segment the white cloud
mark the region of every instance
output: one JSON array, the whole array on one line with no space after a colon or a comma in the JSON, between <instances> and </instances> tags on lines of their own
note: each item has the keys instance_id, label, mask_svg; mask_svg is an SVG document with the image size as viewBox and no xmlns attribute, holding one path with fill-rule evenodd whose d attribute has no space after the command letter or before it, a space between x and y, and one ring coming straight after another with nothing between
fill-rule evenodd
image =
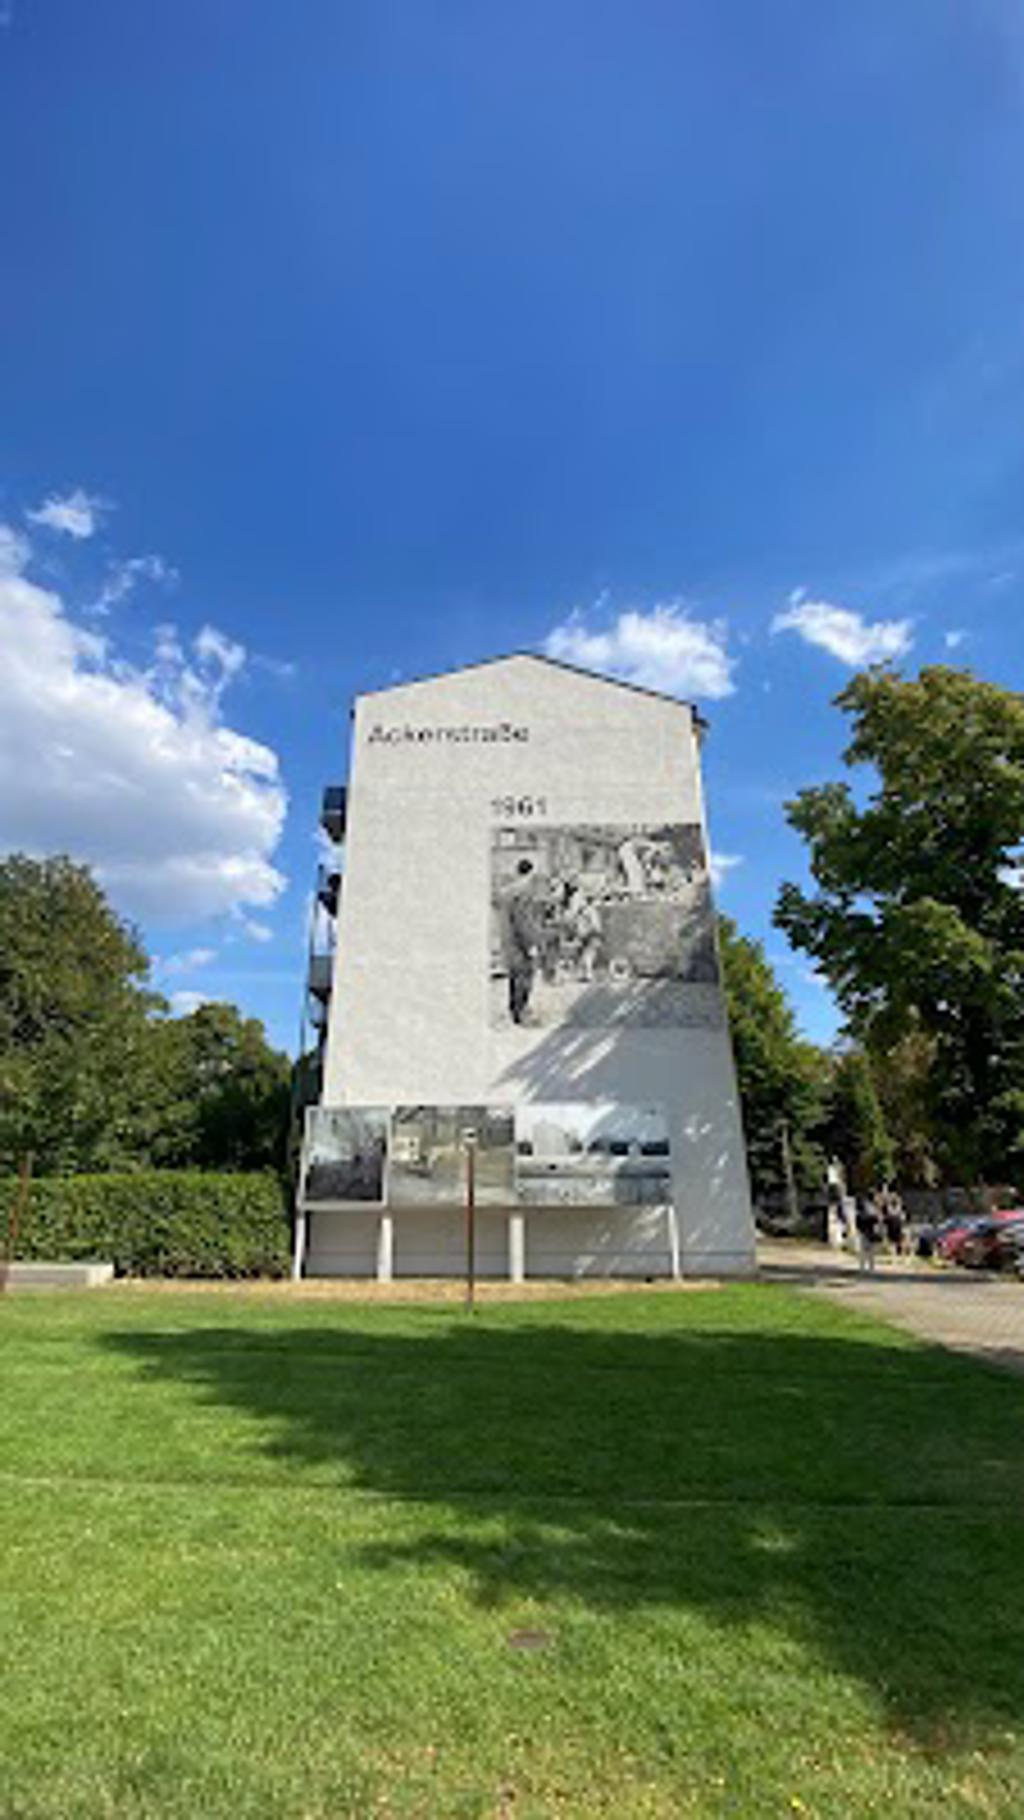
<instances>
[{"instance_id":1,"label":"white cloud","mask_svg":"<svg viewBox=\"0 0 1024 1820\"><path fill-rule=\"evenodd\" d=\"M829 602L804 599L803 590L796 590L790 597L788 608L773 618L771 632L796 631L807 643L820 647L846 664L856 667L903 656L911 649L913 624L911 619L867 621L860 613Z\"/></svg>"},{"instance_id":2,"label":"white cloud","mask_svg":"<svg viewBox=\"0 0 1024 1820\"><path fill-rule=\"evenodd\" d=\"M799 970L799 977L803 983L821 991L828 991L828 982L824 975L816 969L802 966Z\"/></svg>"},{"instance_id":3,"label":"white cloud","mask_svg":"<svg viewBox=\"0 0 1024 1820\"><path fill-rule=\"evenodd\" d=\"M217 958L217 949L198 947L165 958L158 963L160 971L166 976L174 976L209 965Z\"/></svg>"},{"instance_id":4,"label":"white cloud","mask_svg":"<svg viewBox=\"0 0 1024 1820\"><path fill-rule=\"evenodd\" d=\"M743 864L743 856L722 853L712 849L709 856L709 869L712 885L717 889L723 885L729 872Z\"/></svg>"},{"instance_id":5,"label":"white cloud","mask_svg":"<svg viewBox=\"0 0 1024 1820\"><path fill-rule=\"evenodd\" d=\"M291 681L297 674L298 666L295 661L267 656L260 653L255 653L250 657L253 666L265 672L276 679L282 681Z\"/></svg>"},{"instance_id":6,"label":"white cloud","mask_svg":"<svg viewBox=\"0 0 1024 1820\"><path fill-rule=\"evenodd\" d=\"M245 663L246 655L245 647L235 642L212 626L206 623L201 629L195 640L195 651L201 661L214 667L219 673L219 684L221 688L236 675Z\"/></svg>"},{"instance_id":7,"label":"white cloud","mask_svg":"<svg viewBox=\"0 0 1024 1820\"><path fill-rule=\"evenodd\" d=\"M825 992L829 991L828 981L820 971L812 966L808 966L803 960L791 953L770 953L767 958L774 970L785 969L799 982Z\"/></svg>"},{"instance_id":8,"label":"white cloud","mask_svg":"<svg viewBox=\"0 0 1024 1820\"><path fill-rule=\"evenodd\" d=\"M29 561L30 547L27 539L10 525L0 523L0 578L18 575Z\"/></svg>"},{"instance_id":9,"label":"white cloud","mask_svg":"<svg viewBox=\"0 0 1024 1820\"><path fill-rule=\"evenodd\" d=\"M89 494L80 487L64 496L50 495L39 508L25 512L28 520L78 540L89 539L97 530L102 514L110 508L100 497Z\"/></svg>"},{"instance_id":10,"label":"white cloud","mask_svg":"<svg viewBox=\"0 0 1024 1820\"><path fill-rule=\"evenodd\" d=\"M250 918L243 918L242 926L246 936L257 943L264 944L271 942L273 938L273 930L267 925Z\"/></svg>"},{"instance_id":11,"label":"white cloud","mask_svg":"<svg viewBox=\"0 0 1024 1820\"><path fill-rule=\"evenodd\" d=\"M245 648L211 625L205 624L192 642L192 663L175 624L161 623L154 628L154 666L147 674L152 689L162 701L191 715L209 719L218 716L221 698L228 685L245 666L247 655Z\"/></svg>"},{"instance_id":12,"label":"white cloud","mask_svg":"<svg viewBox=\"0 0 1024 1820\"><path fill-rule=\"evenodd\" d=\"M0 850L45 854L65 851L90 864L121 909L148 921L173 923L270 905L285 883L272 862L287 806L275 752L223 724L220 709L224 688L245 662L243 648L207 626L188 652L173 627L161 628L153 665L143 670L118 659L107 642L70 621L58 596L28 578L26 541L8 529L0 529L0 744Z\"/></svg>"},{"instance_id":13,"label":"white cloud","mask_svg":"<svg viewBox=\"0 0 1024 1820\"><path fill-rule=\"evenodd\" d=\"M944 643L947 649L954 650L964 643L969 635L964 629L952 629L945 632L944 637Z\"/></svg>"},{"instance_id":14,"label":"white cloud","mask_svg":"<svg viewBox=\"0 0 1024 1820\"><path fill-rule=\"evenodd\" d=\"M107 614L112 607L128 597L141 582L148 581L167 587L173 587L179 579L176 570L157 554L148 554L111 563L99 595L88 610L98 614Z\"/></svg>"},{"instance_id":15,"label":"white cloud","mask_svg":"<svg viewBox=\"0 0 1024 1820\"><path fill-rule=\"evenodd\" d=\"M705 621L692 617L682 600L667 600L645 611L631 607L621 612L611 626L603 630L590 630L578 609L549 633L543 644L547 656L604 673L631 684L674 695L721 698L735 692L732 676L735 660L727 651L727 626L723 620Z\"/></svg>"},{"instance_id":16,"label":"white cloud","mask_svg":"<svg viewBox=\"0 0 1024 1820\"><path fill-rule=\"evenodd\" d=\"M192 989L179 989L171 994L169 1001L173 1015L184 1017L189 1016L203 1005L215 1002L210 996Z\"/></svg>"}]
</instances>

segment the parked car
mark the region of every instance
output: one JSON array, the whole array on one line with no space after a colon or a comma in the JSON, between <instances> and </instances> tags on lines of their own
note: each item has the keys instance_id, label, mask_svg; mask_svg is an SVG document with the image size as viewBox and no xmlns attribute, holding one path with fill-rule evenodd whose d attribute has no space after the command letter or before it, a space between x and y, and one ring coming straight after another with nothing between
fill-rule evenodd
<instances>
[{"instance_id":1,"label":"parked car","mask_svg":"<svg viewBox=\"0 0 1024 1820\"><path fill-rule=\"evenodd\" d=\"M992 1266L995 1249L1003 1224L993 1216L980 1221L964 1234L953 1249L953 1261L969 1268L987 1268Z\"/></svg>"},{"instance_id":2,"label":"parked car","mask_svg":"<svg viewBox=\"0 0 1024 1820\"><path fill-rule=\"evenodd\" d=\"M936 1232L935 1255L948 1262L959 1262L961 1249L964 1243L977 1227L985 1222L985 1215L960 1215L940 1225Z\"/></svg>"},{"instance_id":3,"label":"parked car","mask_svg":"<svg viewBox=\"0 0 1024 1820\"><path fill-rule=\"evenodd\" d=\"M998 1228L992 1248L991 1266L996 1269L1009 1271L1024 1279L1024 1213L1016 1218L1005 1221Z\"/></svg>"},{"instance_id":4,"label":"parked car","mask_svg":"<svg viewBox=\"0 0 1024 1820\"><path fill-rule=\"evenodd\" d=\"M939 1248L946 1236L956 1228L963 1228L965 1216L956 1215L937 1222L927 1222L916 1229L915 1236L915 1249L918 1255L928 1258L939 1254Z\"/></svg>"},{"instance_id":5,"label":"parked car","mask_svg":"<svg viewBox=\"0 0 1024 1820\"><path fill-rule=\"evenodd\" d=\"M1024 1213L1017 1209L994 1210L989 1216L976 1218L948 1235L943 1244L942 1255L948 1260L971 1268L982 1268L991 1265L994 1245L1002 1228L1024 1220Z\"/></svg>"}]
</instances>

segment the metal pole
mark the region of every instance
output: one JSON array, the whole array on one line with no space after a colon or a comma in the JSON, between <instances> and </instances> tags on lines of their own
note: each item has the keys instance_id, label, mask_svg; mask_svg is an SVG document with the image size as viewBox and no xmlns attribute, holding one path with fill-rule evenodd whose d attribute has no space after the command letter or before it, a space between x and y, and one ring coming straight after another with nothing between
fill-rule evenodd
<instances>
[{"instance_id":1,"label":"metal pole","mask_svg":"<svg viewBox=\"0 0 1024 1820\"><path fill-rule=\"evenodd\" d=\"M0 1267L0 1293L6 1289L11 1266L14 1262L19 1226L27 1202L33 1158L29 1151L22 1158L19 1170L19 1180L15 1198L10 1210L8 1220L6 1251L4 1259Z\"/></svg>"},{"instance_id":2,"label":"metal pole","mask_svg":"<svg viewBox=\"0 0 1024 1820\"><path fill-rule=\"evenodd\" d=\"M466 1308L472 1313L475 1305L475 1140L467 1139L465 1147L466 1163Z\"/></svg>"}]
</instances>

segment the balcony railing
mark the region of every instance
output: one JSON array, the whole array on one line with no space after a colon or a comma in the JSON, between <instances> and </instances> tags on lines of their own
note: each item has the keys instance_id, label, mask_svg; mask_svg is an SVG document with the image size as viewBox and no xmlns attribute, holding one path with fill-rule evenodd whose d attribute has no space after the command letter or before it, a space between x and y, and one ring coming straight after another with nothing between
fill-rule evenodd
<instances>
[{"instance_id":1,"label":"balcony railing","mask_svg":"<svg viewBox=\"0 0 1024 1820\"><path fill-rule=\"evenodd\" d=\"M315 997L324 1002L330 997L332 987L334 963L334 953L312 953L309 958L309 967L307 981L308 990Z\"/></svg>"},{"instance_id":2,"label":"balcony railing","mask_svg":"<svg viewBox=\"0 0 1024 1820\"><path fill-rule=\"evenodd\" d=\"M341 886L341 873L337 870L329 870L325 866L320 870L317 889L318 902L331 918L336 917L338 909Z\"/></svg>"},{"instance_id":3,"label":"balcony railing","mask_svg":"<svg viewBox=\"0 0 1024 1820\"><path fill-rule=\"evenodd\" d=\"M334 785L325 787L323 792L320 821L322 827L329 839L339 844L344 841L347 817L347 787L343 785Z\"/></svg>"}]
</instances>

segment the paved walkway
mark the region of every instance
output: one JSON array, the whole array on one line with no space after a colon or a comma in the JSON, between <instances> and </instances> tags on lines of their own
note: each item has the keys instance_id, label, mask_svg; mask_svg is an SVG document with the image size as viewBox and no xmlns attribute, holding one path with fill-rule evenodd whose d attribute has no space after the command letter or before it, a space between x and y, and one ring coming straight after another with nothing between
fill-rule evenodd
<instances>
[{"instance_id":1,"label":"paved walkway","mask_svg":"<svg viewBox=\"0 0 1024 1820\"><path fill-rule=\"evenodd\" d=\"M936 1266L918 1260L880 1261L874 1277L860 1275L855 1258L824 1246L762 1240L757 1249L762 1280L792 1284L862 1310L926 1339L982 1358L990 1363L1024 1375L1024 1283L993 1274Z\"/></svg>"}]
</instances>

